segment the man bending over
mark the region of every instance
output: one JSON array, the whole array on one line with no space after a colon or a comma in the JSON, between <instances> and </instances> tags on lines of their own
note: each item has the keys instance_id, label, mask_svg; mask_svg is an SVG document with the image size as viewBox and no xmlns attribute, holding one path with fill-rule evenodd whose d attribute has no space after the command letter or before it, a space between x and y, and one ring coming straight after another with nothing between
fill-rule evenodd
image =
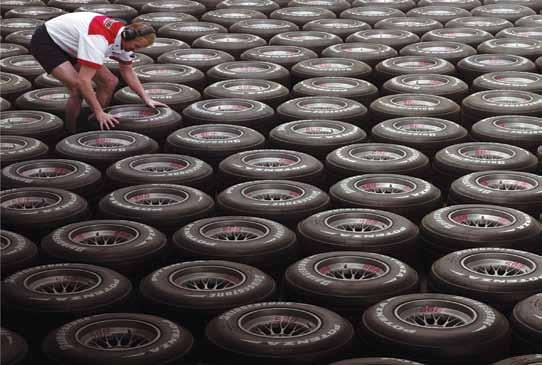
<instances>
[{"instance_id":1,"label":"man bending over","mask_svg":"<svg viewBox=\"0 0 542 365\"><path fill-rule=\"evenodd\" d=\"M83 98L91 108L102 129L110 129L120 122L102 109L109 104L118 82L117 77L103 64L107 56L119 62L119 71L126 84L139 95L148 107L167 107L165 104L152 100L145 92L131 65L135 50L151 45L155 39L155 32L152 26L144 23L135 23L128 25L97 13L85 12L77 12L59 16L48 21L36 29L31 41L31 52L44 69L62 82L69 89L69 98L66 105L66 129L72 133L76 131L76 122L80 111ZM96 84L96 92L92 89L92 79Z\"/></svg>"}]
</instances>

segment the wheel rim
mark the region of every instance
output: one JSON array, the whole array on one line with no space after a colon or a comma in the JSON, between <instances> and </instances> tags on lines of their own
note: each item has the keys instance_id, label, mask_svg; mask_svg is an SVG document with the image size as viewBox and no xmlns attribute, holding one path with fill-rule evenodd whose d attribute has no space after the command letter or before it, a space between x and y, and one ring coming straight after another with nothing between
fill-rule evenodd
<instances>
[{"instance_id":1,"label":"wheel rim","mask_svg":"<svg viewBox=\"0 0 542 365\"><path fill-rule=\"evenodd\" d=\"M296 106L302 109L307 110L313 112L317 112L321 111L325 112L336 111L344 109L348 107L347 103L339 101L334 101L332 100L316 102L311 100L304 100L297 102Z\"/></svg>"},{"instance_id":2,"label":"wheel rim","mask_svg":"<svg viewBox=\"0 0 542 365\"><path fill-rule=\"evenodd\" d=\"M526 275L535 271L537 267L536 263L529 259L515 254L495 252L496 253L480 253L471 255L466 257L461 261L461 265L466 269L475 273L493 277L516 277Z\"/></svg>"},{"instance_id":3,"label":"wheel rim","mask_svg":"<svg viewBox=\"0 0 542 365\"><path fill-rule=\"evenodd\" d=\"M205 271L202 271L202 267L195 267L179 270L173 273L169 277L170 283L175 286L186 290L197 291L215 291L230 290L243 284L246 280L246 276L241 271L226 267L220 266L203 266Z\"/></svg>"},{"instance_id":4,"label":"wheel rim","mask_svg":"<svg viewBox=\"0 0 542 365\"><path fill-rule=\"evenodd\" d=\"M213 112L226 113L233 113L244 112L249 110L254 109L254 105L249 102L240 100L236 100L235 103L224 101L214 101L208 102L202 105L202 109L208 110Z\"/></svg>"},{"instance_id":5,"label":"wheel rim","mask_svg":"<svg viewBox=\"0 0 542 365\"><path fill-rule=\"evenodd\" d=\"M497 120L492 124L498 128L509 130L528 132L540 132L542 129L542 125L533 122L525 121L515 121Z\"/></svg>"},{"instance_id":6,"label":"wheel rim","mask_svg":"<svg viewBox=\"0 0 542 365\"><path fill-rule=\"evenodd\" d=\"M102 278L96 273L85 270L79 269L60 268L56 269L45 270L31 275L26 278L24 282L25 288L36 293L54 295L69 295L82 293L97 288L102 282Z\"/></svg>"},{"instance_id":7,"label":"wheel rim","mask_svg":"<svg viewBox=\"0 0 542 365\"><path fill-rule=\"evenodd\" d=\"M270 168L279 168L290 167L298 164L302 161L300 158L293 154L282 152L274 152L260 151L262 152L253 153L242 157L242 162L248 165L257 167Z\"/></svg>"},{"instance_id":8,"label":"wheel rim","mask_svg":"<svg viewBox=\"0 0 542 365\"><path fill-rule=\"evenodd\" d=\"M511 174L499 173L501 174L494 174L481 176L476 179L476 183L481 186L497 191L525 191L535 189L539 185L537 181L533 179L524 176Z\"/></svg>"},{"instance_id":9,"label":"wheel rim","mask_svg":"<svg viewBox=\"0 0 542 365\"><path fill-rule=\"evenodd\" d=\"M324 222L326 226L336 230L355 233L376 232L391 228L392 222L386 217L371 213L341 213L328 217Z\"/></svg>"},{"instance_id":10,"label":"wheel rim","mask_svg":"<svg viewBox=\"0 0 542 365\"><path fill-rule=\"evenodd\" d=\"M11 239L8 237L2 234L0 234L0 251L9 248L9 247L12 243Z\"/></svg>"},{"instance_id":11,"label":"wheel rim","mask_svg":"<svg viewBox=\"0 0 542 365\"><path fill-rule=\"evenodd\" d=\"M434 132L440 132L446 129L446 125L444 123L433 121L428 121L422 120L412 121L400 121L393 124L393 127L398 130L416 133L417 131L422 133L427 132L431 133Z\"/></svg>"},{"instance_id":12,"label":"wheel rim","mask_svg":"<svg viewBox=\"0 0 542 365\"><path fill-rule=\"evenodd\" d=\"M193 130L189 132L189 136L195 139L202 140L230 140L235 139L240 137L244 134L241 130L232 128L224 127L208 127L204 128L198 128Z\"/></svg>"},{"instance_id":13,"label":"wheel rim","mask_svg":"<svg viewBox=\"0 0 542 365\"><path fill-rule=\"evenodd\" d=\"M88 246L97 246L101 247L106 246L117 246L130 243L137 239L140 235L138 231L128 226L113 224L99 224L95 225L86 226L72 230L68 235L70 241L75 242L78 244Z\"/></svg>"},{"instance_id":14,"label":"wheel rim","mask_svg":"<svg viewBox=\"0 0 542 365\"><path fill-rule=\"evenodd\" d=\"M62 201L62 197L56 194L46 192L34 191L15 192L6 194L2 198L1 206L4 208L24 211L38 209L49 208L58 205Z\"/></svg>"},{"instance_id":15,"label":"wheel rim","mask_svg":"<svg viewBox=\"0 0 542 365\"><path fill-rule=\"evenodd\" d=\"M190 166L189 162L181 158L171 157L150 157L144 158L137 159L129 163L130 168L137 171L152 174L159 174L184 170Z\"/></svg>"},{"instance_id":16,"label":"wheel rim","mask_svg":"<svg viewBox=\"0 0 542 365\"><path fill-rule=\"evenodd\" d=\"M494 91L490 91L481 95L482 99L487 102L496 104L515 105L519 105L532 102L535 99L527 93L519 92L519 91L514 94L512 92Z\"/></svg>"},{"instance_id":17,"label":"wheel rim","mask_svg":"<svg viewBox=\"0 0 542 365\"><path fill-rule=\"evenodd\" d=\"M223 88L232 92L236 92L244 94L249 94L251 93L267 91L271 89L271 85L267 83L262 80L234 80L230 81L227 81L222 84Z\"/></svg>"},{"instance_id":18,"label":"wheel rim","mask_svg":"<svg viewBox=\"0 0 542 365\"><path fill-rule=\"evenodd\" d=\"M16 171L17 174L26 178L39 179L52 179L61 177L65 177L73 174L77 171L77 167L73 164L61 162L54 162L31 162L27 163L23 166L18 168Z\"/></svg>"},{"instance_id":19,"label":"wheel rim","mask_svg":"<svg viewBox=\"0 0 542 365\"><path fill-rule=\"evenodd\" d=\"M407 324L419 327L434 329L448 329L464 327L472 323L476 320L477 316L476 312L471 308L459 303L445 300L428 299L426 300L415 300L402 304L395 309L395 316Z\"/></svg>"},{"instance_id":20,"label":"wheel rim","mask_svg":"<svg viewBox=\"0 0 542 365\"><path fill-rule=\"evenodd\" d=\"M246 198L259 201L286 201L300 198L305 195L305 191L298 187L286 184L259 184L247 187L242 190L241 194Z\"/></svg>"},{"instance_id":21,"label":"wheel rim","mask_svg":"<svg viewBox=\"0 0 542 365\"><path fill-rule=\"evenodd\" d=\"M121 108L123 107L113 107L109 112L110 114L119 119L126 119L136 121L159 115L160 113L159 111L154 109L142 106L136 107L130 106L132 107ZM165 87L167 91L167 86L161 86L160 91ZM148 88L145 92L149 92ZM171 92L170 94L175 93ZM147 120L144 121L147 122Z\"/></svg>"},{"instance_id":22,"label":"wheel rim","mask_svg":"<svg viewBox=\"0 0 542 365\"><path fill-rule=\"evenodd\" d=\"M516 153L511 149L494 146L469 146L458 149L458 153L461 155L468 158L476 160L503 160L512 158Z\"/></svg>"},{"instance_id":23,"label":"wheel rim","mask_svg":"<svg viewBox=\"0 0 542 365\"><path fill-rule=\"evenodd\" d=\"M269 230L265 225L253 222L241 220L226 220L226 221L210 223L205 225L200 228L200 234L209 239L232 242L243 242L263 238L269 234Z\"/></svg>"},{"instance_id":24,"label":"wheel rim","mask_svg":"<svg viewBox=\"0 0 542 365\"><path fill-rule=\"evenodd\" d=\"M343 256L339 257L335 257L322 260L316 263L314 268L320 275L337 280L348 281L364 281L379 278L385 275L389 272L389 266L382 261L367 257L359 256Z\"/></svg>"},{"instance_id":25,"label":"wheel rim","mask_svg":"<svg viewBox=\"0 0 542 365\"><path fill-rule=\"evenodd\" d=\"M246 332L252 335L268 338L292 338L309 335L318 330L322 325L320 318L313 314L303 310L277 307L252 311L239 318L238 323L239 327Z\"/></svg>"},{"instance_id":26,"label":"wheel rim","mask_svg":"<svg viewBox=\"0 0 542 365\"><path fill-rule=\"evenodd\" d=\"M345 128L340 124L321 122L302 122L294 124L291 128L294 132L302 135L319 136L323 136L336 135L345 132Z\"/></svg>"},{"instance_id":27,"label":"wheel rim","mask_svg":"<svg viewBox=\"0 0 542 365\"><path fill-rule=\"evenodd\" d=\"M399 149L390 147L380 146L363 146L354 148L349 151L349 155L354 158L363 160L368 161L394 161L399 160L406 157L406 153Z\"/></svg>"},{"instance_id":28,"label":"wheel rim","mask_svg":"<svg viewBox=\"0 0 542 365\"><path fill-rule=\"evenodd\" d=\"M159 328L149 323L130 319L120 319L114 319L101 321L89 324L78 330L75 335L76 340L82 345L95 350L110 351L127 351L143 347L149 346L158 340L161 336L161 332Z\"/></svg>"},{"instance_id":29,"label":"wheel rim","mask_svg":"<svg viewBox=\"0 0 542 365\"><path fill-rule=\"evenodd\" d=\"M439 99L419 94L420 95L412 95L396 96L389 99L389 103L402 107L432 107L437 106L441 103Z\"/></svg>"},{"instance_id":30,"label":"wheel rim","mask_svg":"<svg viewBox=\"0 0 542 365\"><path fill-rule=\"evenodd\" d=\"M8 152L17 150L22 149L28 146L28 142L24 140L16 138L6 137L8 136L2 136L2 138L0 142L0 152Z\"/></svg>"},{"instance_id":31,"label":"wheel rim","mask_svg":"<svg viewBox=\"0 0 542 365\"><path fill-rule=\"evenodd\" d=\"M458 224L465 226L484 229L493 228L499 228L512 225L517 220L513 216L505 212L489 209L482 209L474 211L472 210L460 209L449 214L450 220Z\"/></svg>"},{"instance_id":32,"label":"wheel rim","mask_svg":"<svg viewBox=\"0 0 542 365\"><path fill-rule=\"evenodd\" d=\"M187 193L181 190L165 188L148 188L146 189L139 189L125 194L125 200L133 204L147 206L168 206L180 204L186 201L190 197Z\"/></svg>"},{"instance_id":33,"label":"wheel rim","mask_svg":"<svg viewBox=\"0 0 542 365\"><path fill-rule=\"evenodd\" d=\"M415 183L404 179L398 178L387 178L381 177L379 178L368 178L359 180L355 182L354 187L360 191L367 193L376 194L401 194L408 193L417 188Z\"/></svg>"},{"instance_id":34,"label":"wheel rim","mask_svg":"<svg viewBox=\"0 0 542 365\"><path fill-rule=\"evenodd\" d=\"M0 118L0 127L9 126L16 128L22 126L26 126L43 122L44 118L41 116L28 113L20 112L15 113L10 113L10 115Z\"/></svg>"},{"instance_id":35,"label":"wheel rim","mask_svg":"<svg viewBox=\"0 0 542 365\"><path fill-rule=\"evenodd\" d=\"M87 147L96 148L107 148L124 147L129 146L135 143L135 139L131 136L118 134L93 134L82 137L78 139L78 143Z\"/></svg>"},{"instance_id":36,"label":"wheel rim","mask_svg":"<svg viewBox=\"0 0 542 365\"><path fill-rule=\"evenodd\" d=\"M406 76L401 79L402 83L411 86L434 87L446 85L450 83L448 79L444 77L440 77L436 75L418 75L414 76Z\"/></svg>"}]
</instances>

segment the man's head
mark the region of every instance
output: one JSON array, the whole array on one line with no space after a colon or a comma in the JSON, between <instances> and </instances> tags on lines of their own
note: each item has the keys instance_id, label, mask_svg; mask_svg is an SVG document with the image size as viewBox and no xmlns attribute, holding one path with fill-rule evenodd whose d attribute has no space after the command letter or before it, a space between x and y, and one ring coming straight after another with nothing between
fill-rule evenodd
<instances>
[{"instance_id":1,"label":"man's head","mask_svg":"<svg viewBox=\"0 0 542 365\"><path fill-rule=\"evenodd\" d=\"M132 51L149 46L155 41L156 34L154 29L151 25L144 23L134 23L124 27L122 34L122 49L126 51Z\"/></svg>"}]
</instances>

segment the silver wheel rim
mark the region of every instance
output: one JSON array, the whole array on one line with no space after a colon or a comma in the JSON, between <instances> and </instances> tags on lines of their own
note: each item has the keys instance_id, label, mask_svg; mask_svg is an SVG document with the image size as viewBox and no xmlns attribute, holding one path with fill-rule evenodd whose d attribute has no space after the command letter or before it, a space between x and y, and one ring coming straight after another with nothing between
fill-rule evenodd
<instances>
[{"instance_id":1,"label":"silver wheel rim","mask_svg":"<svg viewBox=\"0 0 542 365\"><path fill-rule=\"evenodd\" d=\"M22 176L26 178L37 179L52 179L56 178L65 177L73 174L77 171L77 167L72 164L68 163L60 162L30 162L20 167L16 171L17 175Z\"/></svg>"},{"instance_id":2,"label":"silver wheel rim","mask_svg":"<svg viewBox=\"0 0 542 365\"><path fill-rule=\"evenodd\" d=\"M220 222L215 222L204 225L200 229L200 234L209 239L231 242L244 242L262 238L269 234L269 228L262 224L254 222L241 220L227 220Z\"/></svg>"},{"instance_id":3,"label":"silver wheel rim","mask_svg":"<svg viewBox=\"0 0 542 365\"><path fill-rule=\"evenodd\" d=\"M240 317L238 321L239 327L244 331L252 335L268 338L293 338L310 335L318 330L322 326L322 322L319 317L307 311L297 309L276 307L256 310L250 312Z\"/></svg>"},{"instance_id":4,"label":"silver wheel rim","mask_svg":"<svg viewBox=\"0 0 542 365\"><path fill-rule=\"evenodd\" d=\"M336 135L345 132L345 128L340 124L321 122L300 122L292 125L291 129L296 133L303 135L316 136L323 136Z\"/></svg>"},{"instance_id":5,"label":"silver wheel rim","mask_svg":"<svg viewBox=\"0 0 542 365\"><path fill-rule=\"evenodd\" d=\"M144 158L141 158L131 161L129 165L131 169L141 172L152 174L161 174L171 172L175 172L185 170L190 166L190 163L184 159L180 158L172 157L148 157Z\"/></svg>"},{"instance_id":6,"label":"silver wheel rim","mask_svg":"<svg viewBox=\"0 0 542 365\"><path fill-rule=\"evenodd\" d=\"M534 99L530 95L517 92L518 96L506 95L501 95L504 93L494 92L492 93L487 93L482 95L483 100L491 103L511 105L519 105L532 102Z\"/></svg>"},{"instance_id":7,"label":"silver wheel rim","mask_svg":"<svg viewBox=\"0 0 542 365\"><path fill-rule=\"evenodd\" d=\"M311 100L303 100L296 103L296 106L302 109L307 110L311 112L329 112L336 111L344 109L348 107L347 103L331 100L327 101L315 102Z\"/></svg>"},{"instance_id":8,"label":"silver wheel rim","mask_svg":"<svg viewBox=\"0 0 542 365\"><path fill-rule=\"evenodd\" d=\"M305 191L298 187L286 184L267 184L263 183L246 187L240 193L246 198L259 201L286 201L300 198L305 195Z\"/></svg>"},{"instance_id":9,"label":"silver wheel rim","mask_svg":"<svg viewBox=\"0 0 542 365\"><path fill-rule=\"evenodd\" d=\"M75 334L76 340L82 345L93 350L112 351L128 351L139 348L150 346L160 338L161 334L160 329L153 324L141 321L129 319L118 318L116 319L104 320L89 324L79 329Z\"/></svg>"},{"instance_id":10,"label":"silver wheel rim","mask_svg":"<svg viewBox=\"0 0 542 365\"><path fill-rule=\"evenodd\" d=\"M135 139L133 137L126 135L115 134L103 135L90 135L82 137L78 139L78 143L87 147L96 148L113 148L126 147L135 143Z\"/></svg>"},{"instance_id":11,"label":"silver wheel rim","mask_svg":"<svg viewBox=\"0 0 542 365\"><path fill-rule=\"evenodd\" d=\"M98 224L96 225L91 225L78 228L69 232L68 236L70 241L75 242L80 245L96 247L113 246L117 246L130 243L137 239L140 235L138 231L128 226L113 224Z\"/></svg>"},{"instance_id":12,"label":"silver wheel rim","mask_svg":"<svg viewBox=\"0 0 542 365\"><path fill-rule=\"evenodd\" d=\"M394 194L401 194L408 193L416 189L417 185L414 183L405 179L398 178L392 177L376 177L374 178L368 178L359 180L355 182L354 187L360 191L367 193L376 194L385 194L389 195Z\"/></svg>"},{"instance_id":13,"label":"silver wheel rim","mask_svg":"<svg viewBox=\"0 0 542 365\"><path fill-rule=\"evenodd\" d=\"M476 312L468 306L455 302L444 300L430 299L415 300L402 304L395 309L395 316L407 324L423 328L438 329L450 329L464 327L474 322L477 318Z\"/></svg>"},{"instance_id":14,"label":"silver wheel rim","mask_svg":"<svg viewBox=\"0 0 542 365\"><path fill-rule=\"evenodd\" d=\"M539 185L537 181L533 179L524 176L502 173L495 173L497 174L484 175L476 178L476 183L479 185L492 190L499 191L526 191L534 189Z\"/></svg>"},{"instance_id":15,"label":"silver wheel rim","mask_svg":"<svg viewBox=\"0 0 542 365\"><path fill-rule=\"evenodd\" d=\"M365 281L379 278L389 273L389 266L382 261L367 257L359 256L342 256L324 259L316 263L314 266L315 271L325 277L343 281Z\"/></svg>"},{"instance_id":16,"label":"silver wheel rim","mask_svg":"<svg viewBox=\"0 0 542 365\"><path fill-rule=\"evenodd\" d=\"M508 130L521 131L529 133L530 132L540 132L542 129L542 124L537 124L533 122L524 121L520 122L516 121L496 120L493 124L495 127Z\"/></svg>"},{"instance_id":17,"label":"silver wheel rim","mask_svg":"<svg viewBox=\"0 0 542 365\"><path fill-rule=\"evenodd\" d=\"M198 267L193 267L179 270L173 273L169 277L169 282L173 285L182 289L193 291L204 291L202 292L231 290L243 284L246 280L245 274L238 270L232 268L221 266L204 266L205 271Z\"/></svg>"},{"instance_id":18,"label":"silver wheel rim","mask_svg":"<svg viewBox=\"0 0 542 365\"><path fill-rule=\"evenodd\" d=\"M401 82L410 86L420 86L424 87L431 86L435 87L436 86L441 86L449 84L450 80L442 76L432 75L418 75L414 76L408 75L401 78Z\"/></svg>"},{"instance_id":19,"label":"silver wheel rim","mask_svg":"<svg viewBox=\"0 0 542 365\"><path fill-rule=\"evenodd\" d=\"M461 260L461 265L466 269L477 274L481 274L485 276L498 277L515 277L527 275L535 271L537 267L536 263L529 259L515 254L498 252L492 253L479 253L467 256Z\"/></svg>"},{"instance_id":20,"label":"silver wheel rim","mask_svg":"<svg viewBox=\"0 0 542 365\"><path fill-rule=\"evenodd\" d=\"M391 220L383 216L371 213L339 213L326 218L324 224L330 228L341 231L356 233L376 232L388 229L392 224Z\"/></svg>"},{"instance_id":21,"label":"silver wheel rim","mask_svg":"<svg viewBox=\"0 0 542 365\"><path fill-rule=\"evenodd\" d=\"M451 212L449 215L449 219L457 224L470 227L483 229L507 227L515 223L516 219L511 215L503 211L499 211L491 209L470 210L466 209L461 209Z\"/></svg>"},{"instance_id":22,"label":"silver wheel rim","mask_svg":"<svg viewBox=\"0 0 542 365\"><path fill-rule=\"evenodd\" d=\"M253 153L242 157L242 162L248 165L256 167L271 168L279 168L290 167L299 164L302 160L294 154L283 152L266 152L262 151L262 152Z\"/></svg>"},{"instance_id":23,"label":"silver wheel rim","mask_svg":"<svg viewBox=\"0 0 542 365\"><path fill-rule=\"evenodd\" d=\"M29 290L35 293L54 295L70 295L83 293L97 288L102 282L102 278L96 273L90 271L79 269L59 268L46 270L28 276L24 281L24 287Z\"/></svg>"},{"instance_id":24,"label":"silver wheel rim","mask_svg":"<svg viewBox=\"0 0 542 365\"><path fill-rule=\"evenodd\" d=\"M147 189L136 190L125 194L124 199L132 204L146 206L168 206L180 204L187 200L189 196L185 191L166 188L149 188Z\"/></svg>"},{"instance_id":25,"label":"silver wheel rim","mask_svg":"<svg viewBox=\"0 0 542 365\"><path fill-rule=\"evenodd\" d=\"M362 146L350 149L348 153L352 158L354 158L366 161L394 161L402 159L406 157L406 153L402 150L396 148L383 146L377 146L373 147L369 146Z\"/></svg>"},{"instance_id":26,"label":"silver wheel rim","mask_svg":"<svg viewBox=\"0 0 542 365\"><path fill-rule=\"evenodd\" d=\"M476 160L504 160L512 158L515 156L515 152L510 149L497 146L478 147L474 146L466 146L468 147L463 147L458 150L459 154L465 157Z\"/></svg>"},{"instance_id":27,"label":"silver wheel rim","mask_svg":"<svg viewBox=\"0 0 542 365\"><path fill-rule=\"evenodd\" d=\"M24 140L16 138L12 138L3 136L0 142L0 151L3 152L13 151L17 150L22 149L28 146L28 142Z\"/></svg>"},{"instance_id":28,"label":"silver wheel rim","mask_svg":"<svg viewBox=\"0 0 542 365\"><path fill-rule=\"evenodd\" d=\"M230 140L238 138L242 136L243 132L239 129L224 127L207 127L203 128L197 128L189 132L189 136L195 139L202 140Z\"/></svg>"},{"instance_id":29,"label":"silver wheel rim","mask_svg":"<svg viewBox=\"0 0 542 365\"><path fill-rule=\"evenodd\" d=\"M36 191L24 192L20 191L6 194L2 198L1 206L4 208L23 211L39 209L50 208L57 205L62 201L62 197L56 194L52 193Z\"/></svg>"},{"instance_id":30,"label":"silver wheel rim","mask_svg":"<svg viewBox=\"0 0 542 365\"><path fill-rule=\"evenodd\" d=\"M440 105L440 100L436 98L425 96L421 94L415 95L412 94L407 96L406 95L402 96L396 96L389 99L389 103L393 104L400 107L432 107Z\"/></svg>"},{"instance_id":31,"label":"silver wheel rim","mask_svg":"<svg viewBox=\"0 0 542 365\"><path fill-rule=\"evenodd\" d=\"M2 234L0 236L0 251L7 249L12 243L11 239L8 237Z\"/></svg>"},{"instance_id":32,"label":"silver wheel rim","mask_svg":"<svg viewBox=\"0 0 542 365\"><path fill-rule=\"evenodd\" d=\"M427 121L423 120L421 121L401 121L393 123L393 127L398 130L416 133L417 132L427 133L436 132L440 132L446 129L446 125L444 123L433 121Z\"/></svg>"}]
</instances>

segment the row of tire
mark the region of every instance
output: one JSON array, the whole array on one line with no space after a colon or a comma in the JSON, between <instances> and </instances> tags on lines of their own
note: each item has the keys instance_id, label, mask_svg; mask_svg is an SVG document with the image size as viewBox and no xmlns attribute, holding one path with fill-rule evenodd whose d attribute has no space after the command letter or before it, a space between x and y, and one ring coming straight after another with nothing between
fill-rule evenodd
<instances>
[{"instance_id":1,"label":"row of tire","mask_svg":"<svg viewBox=\"0 0 542 365\"><path fill-rule=\"evenodd\" d=\"M204 346L192 354L198 361L207 360L214 364L247 363L258 360L263 363L326 364L333 360L360 355L393 355L434 364L485 364L504 358L510 353L511 340L508 321L500 312L470 297L478 297L511 316L514 351L520 353L540 351L539 319L542 296L539 292L542 279L542 258L538 255L510 249L477 248L454 252L432 264L429 291L448 294L421 293L418 274L408 265L390 256L358 251L329 252L306 257L285 270L283 285L279 288L272 277L255 267L228 261L188 261L161 267L141 280L136 302L130 281L123 275L108 268L87 264L49 264L21 270L2 280L4 323L20 331L36 348L43 338L43 351L48 359L61 363L90 364L89 351L123 348L122 358L137 355L142 363L154 362L164 364L184 358L193 346L193 335L175 323L186 325L200 342L206 325ZM152 246L165 245L165 237L148 226L132 222L92 221L93 229L110 232L102 237L101 245L110 238L109 248L124 252L125 260L111 265L137 275L159 263L156 252L146 252L147 265L141 263L141 257L126 260L126 251L141 255L141 240ZM1 238L17 245L19 257L37 247L21 236L3 230ZM94 247L100 238L83 229L71 227L72 236L83 237ZM7 355L15 355L21 360L21 339L3 343ZM437 353L427 353L426 348L437 334L444 337ZM292 249L291 245L280 252L262 253L260 257L290 259L284 252ZM130 238L126 230L134 227L146 233L146 237ZM66 239L68 228L49 236L46 240ZM157 341L171 346L154 344L156 350L143 352L139 348ZM120 355L105 352L100 355L106 360L118 361ZM520 364L532 364L541 357L527 355ZM260 219L259 223L282 231L276 223ZM6 331L1 339L14 338L14 334ZM223 221L214 220L215 227L206 226L210 232ZM354 338L353 325L357 327L359 339ZM456 343L469 344L468 348L458 348ZM122 225L125 232L111 233ZM283 236L293 235L283 226ZM105 252L86 246L86 251ZM220 234L243 234L229 230ZM367 364L358 360L347 364ZM278 299L298 302L268 301ZM131 247L122 247L123 240Z\"/></svg>"}]
</instances>

